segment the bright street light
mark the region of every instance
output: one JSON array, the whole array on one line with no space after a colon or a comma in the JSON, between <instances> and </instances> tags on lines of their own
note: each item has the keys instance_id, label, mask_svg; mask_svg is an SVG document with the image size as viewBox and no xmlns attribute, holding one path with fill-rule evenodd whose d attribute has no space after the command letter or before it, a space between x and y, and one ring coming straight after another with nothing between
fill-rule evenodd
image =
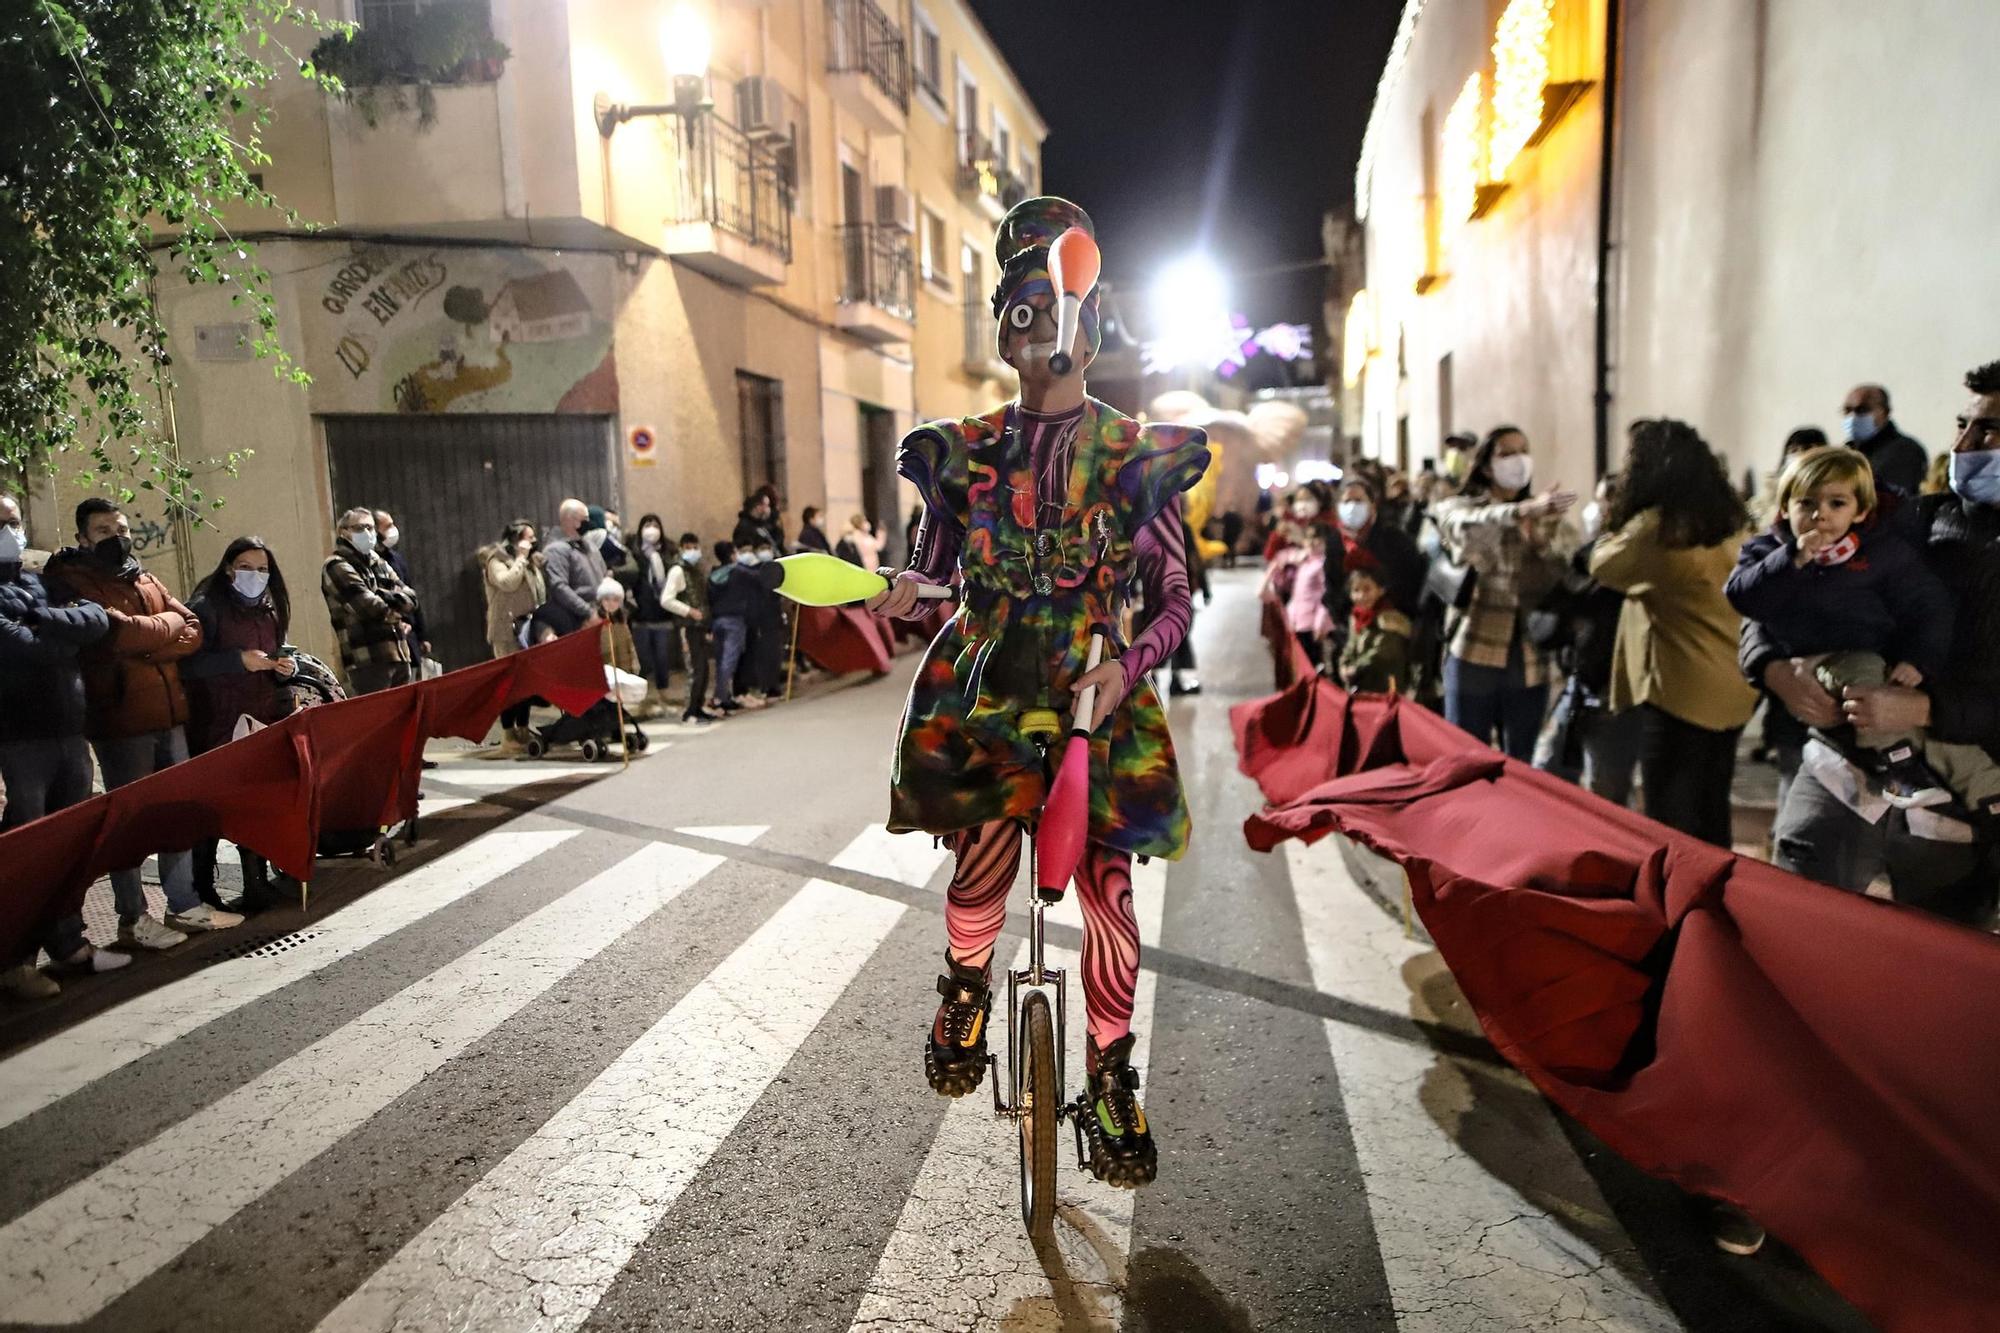
<instances>
[{"instance_id":1,"label":"bright street light","mask_svg":"<svg viewBox=\"0 0 2000 1333\"><path fill-rule=\"evenodd\" d=\"M661 23L660 37L667 71L676 80L706 77L711 51L711 36L704 18L692 4L683 3L675 6Z\"/></svg>"},{"instance_id":2,"label":"bright street light","mask_svg":"<svg viewBox=\"0 0 2000 1333\"><path fill-rule=\"evenodd\" d=\"M1177 259L1159 273L1148 292L1155 337L1144 346L1148 368L1162 371L1189 364L1213 364L1218 354L1234 347L1237 340L1233 329L1227 285L1220 268L1210 256L1197 253Z\"/></svg>"}]
</instances>

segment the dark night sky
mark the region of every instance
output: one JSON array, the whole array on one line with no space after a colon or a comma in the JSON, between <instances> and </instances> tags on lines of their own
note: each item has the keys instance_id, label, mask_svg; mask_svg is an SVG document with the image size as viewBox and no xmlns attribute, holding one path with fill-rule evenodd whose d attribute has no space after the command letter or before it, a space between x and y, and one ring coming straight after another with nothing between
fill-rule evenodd
<instances>
[{"instance_id":1,"label":"dark night sky","mask_svg":"<svg viewBox=\"0 0 2000 1333\"><path fill-rule=\"evenodd\" d=\"M1051 127L1043 162L1044 189L1079 201L1093 216L1105 254L1105 278L1128 291L1143 290L1154 270L1177 254L1206 247L1227 272L1315 258L1321 253L1320 218L1325 209L1351 198L1353 169L1374 91L1402 5L1394 0L969 0ZM1280 319L1317 323L1322 275L1312 269L1232 284L1235 304L1259 324Z\"/></svg>"}]
</instances>

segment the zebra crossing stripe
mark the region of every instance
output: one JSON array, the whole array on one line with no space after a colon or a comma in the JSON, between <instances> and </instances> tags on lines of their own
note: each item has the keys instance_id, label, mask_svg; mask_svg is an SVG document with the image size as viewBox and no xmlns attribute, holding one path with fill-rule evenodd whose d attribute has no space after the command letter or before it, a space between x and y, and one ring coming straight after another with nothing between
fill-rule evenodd
<instances>
[{"instance_id":1,"label":"zebra crossing stripe","mask_svg":"<svg viewBox=\"0 0 2000 1333\"><path fill-rule=\"evenodd\" d=\"M555 1333L581 1325L653 1228L827 1013L904 912L900 904L813 879L583 1091L372 1276L319 1326L323 1333L382 1333L451 1327Z\"/></svg>"},{"instance_id":2,"label":"zebra crossing stripe","mask_svg":"<svg viewBox=\"0 0 2000 1333\"><path fill-rule=\"evenodd\" d=\"M1056 1246L1064 1290L1060 1302L1047 1265L1026 1236L1013 1195L1018 1168L1015 1128L992 1115L989 1088L983 1082L978 1091L951 1104L856 1313L852 1329L875 1333L912 1328L1119 1327L1135 1203L1133 1191L1112 1189L1075 1170L1072 1132L1066 1123L1059 1129ZM1077 955L1051 948L1049 961L1070 970L1066 1055L1070 1094L1080 1085L1084 1066L1085 1016ZM1134 903L1144 945L1158 945L1164 910L1167 864L1157 861L1133 868ZM1143 1070L1149 1058L1156 975L1142 967L1133 998L1134 1064ZM997 1012L988 1043L1004 1050L1006 1019ZM1006 1004L1003 978L996 988L996 1010ZM1025 967L1028 952L1024 943L1011 966ZM1160 1126L1170 1153L1171 1126Z\"/></svg>"},{"instance_id":3,"label":"zebra crossing stripe","mask_svg":"<svg viewBox=\"0 0 2000 1333\"><path fill-rule=\"evenodd\" d=\"M515 870L574 837L577 829L536 831L499 830L405 874L314 925L318 935L273 958L221 962L75 1026L0 1063L0 1127L11 1124L198 1029L410 925Z\"/></svg>"},{"instance_id":4,"label":"zebra crossing stripe","mask_svg":"<svg viewBox=\"0 0 2000 1333\"><path fill-rule=\"evenodd\" d=\"M830 863L834 867L894 880L915 888L926 887L938 868L951 856L950 852L938 846L932 835L919 833L892 834L882 825L871 825Z\"/></svg>"},{"instance_id":5,"label":"zebra crossing stripe","mask_svg":"<svg viewBox=\"0 0 2000 1333\"><path fill-rule=\"evenodd\" d=\"M1330 1020L1325 1025L1399 1326L1446 1333L1578 1323L1622 1330L1678 1330L1681 1325L1657 1295L1626 1279L1604 1254L1631 1244L1533 1086L1511 1070L1481 1074L1511 1082L1520 1095L1508 1149L1512 1178L1534 1180L1533 1200L1488 1170L1454 1136L1458 1112L1470 1113L1476 1099L1455 1062L1400 1039ZM1408 1012L1415 990L1406 973L1413 967L1443 967L1427 944L1412 940L1354 881L1332 841L1311 848L1290 840L1284 846L1315 989L1393 1012ZM1562 1292L1560 1307L1550 1310L1550 1291Z\"/></svg>"},{"instance_id":6,"label":"zebra crossing stripe","mask_svg":"<svg viewBox=\"0 0 2000 1333\"><path fill-rule=\"evenodd\" d=\"M73 1323L90 1318L541 995L722 863L723 858L657 842L645 847L229 1094L0 1229L0 1308L20 1322Z\"/></svg>"}]
</instances>

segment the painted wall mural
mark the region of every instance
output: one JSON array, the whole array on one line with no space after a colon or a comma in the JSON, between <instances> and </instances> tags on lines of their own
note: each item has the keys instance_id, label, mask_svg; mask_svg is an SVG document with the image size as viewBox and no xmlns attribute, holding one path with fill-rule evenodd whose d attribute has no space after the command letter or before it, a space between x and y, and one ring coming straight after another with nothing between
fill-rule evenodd
<instances>
[{"instance_id":1,"label":"painted wall mural","mask_svg":"<svg viewBox=\"0 0 2000 1333\"><path fill-rule=\"evenodd\" d=\"M610 257L494 249L363 245L333 264L299 275L307 366L314 378L312 398L315 412L498 413L613 412L617 409Z\"/></svg>"}]
</instances>

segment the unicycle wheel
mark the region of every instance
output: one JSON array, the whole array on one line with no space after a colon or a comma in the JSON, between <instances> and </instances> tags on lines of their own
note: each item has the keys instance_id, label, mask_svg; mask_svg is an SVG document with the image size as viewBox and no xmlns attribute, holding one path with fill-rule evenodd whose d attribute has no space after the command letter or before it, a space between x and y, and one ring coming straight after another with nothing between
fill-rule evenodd
<instances>
[{"instance_id":1,"label":"unicycle wheel","mask_svg":"<svg viewBox=\"0 0 2000 1333\"><path fill-rule=\"evenodd\" d=\"M1021 1209L1025 1228L1034 1240L1048 1240L1052 1235L1056 1194L1057 1128L1061 1095L1057 1075L1054 1028L1047 995L1035 990L1026 997L1020 1010L1022 1068L1020 1082L1019 1146Z\"/></svg>"}]
</instances>

